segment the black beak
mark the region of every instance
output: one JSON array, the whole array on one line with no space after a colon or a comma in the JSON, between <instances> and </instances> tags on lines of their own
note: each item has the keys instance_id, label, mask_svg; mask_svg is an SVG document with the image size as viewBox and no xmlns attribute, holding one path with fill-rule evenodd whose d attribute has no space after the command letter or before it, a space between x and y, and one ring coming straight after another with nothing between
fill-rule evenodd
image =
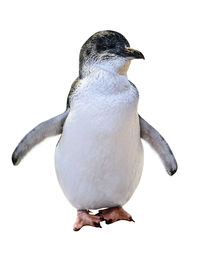
<instances>
[{"instance_id":1,"label":"black beak","mask_svg":"<svg viewBox=\"0 0 200 258\"><path fill-rule=\"evenodd\" d=\"M145 59L144 55L139 51L128 47L126 47L125 50L124 55L125 57L129 57L135 59Z\"/></svg>"}]
</instances>

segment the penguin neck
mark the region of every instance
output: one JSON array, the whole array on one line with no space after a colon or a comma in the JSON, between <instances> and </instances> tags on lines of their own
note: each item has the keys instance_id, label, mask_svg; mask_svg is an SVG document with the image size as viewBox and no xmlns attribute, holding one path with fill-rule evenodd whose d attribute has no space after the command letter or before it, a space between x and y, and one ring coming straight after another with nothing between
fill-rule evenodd
<instances>
[{"instance_id":1,"label":"penguin neck","mask_svg":"<svg viewBox=\"0 0 200 258\"><path fill-rule=\"evenodd\" d=\"M119 72L115 71L111 71L107 69L103 69L100 65L100 67L98 65L94 65L90 66L84 67L84 71L82 81L86 83L88 91L89 89L93 91L94 92L98 92L102 94L117 94L124 91L125 90L130 87L129 80L128 82L127 74L120 74Z\"/></svg>"},{"instance_id":2,"label":"penguin neck","mask_svg":"<svg viewBox=\"0 0 200 258\"><path fill-rule=\"evenodd\" d=\"M127 72L131 62L131 60L124 61L124 59L122 59L118 58L118 59L111 60L109 61L95 62L87 61L82 65L80 65L79 77L82 79L83 78L88 76L92 73L98 73L103 72L111 74L116 76L118 75L122 75L127 76Z\"/></svg>"},{"instance_id":3,"label":"penguin neck","mask_svg":"<svg viewBox=\"0 0 200 258\"><path fill-rule=\"evenodd\" d=\"M105 75L109 74L113 76L117 76L118 74L117 72L112 69L108 69L108 67L104 67L103 65L95 64L85 64L82 68L80 73L82 78L93 76L96 74L100 74Z\"/></svg>"}]
</instances>

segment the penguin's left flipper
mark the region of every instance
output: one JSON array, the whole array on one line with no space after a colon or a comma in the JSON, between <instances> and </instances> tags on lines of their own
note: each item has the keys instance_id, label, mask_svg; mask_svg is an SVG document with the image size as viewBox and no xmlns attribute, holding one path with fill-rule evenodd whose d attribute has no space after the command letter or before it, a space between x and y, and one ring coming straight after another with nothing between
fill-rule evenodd
<instances>
[{"instance_id":1,"label":"penguin's left flipper","mask_svg":"<svg viewBox=\"0 0 200 258\"><path fill-rule=\"evenodd\" d=\"M57 135L62 133L62 131L63 125L69 113L70 109L68 108L65 112L59 115L41 123L30 131L20 142L14 151L12 155L12 161L14 165L18 165L22 159L32 148L43 140L48 137Z\"/></svg>"},{"instance_id":2,"label":"penguin's left flipper","mask_svg":"<svg viewBox=\"0 0 200 258\"><path fill-rule=\"evenodd\" d=\"M176 173L178 167L177 164L176 160L168 144L165 140L156 129L155 129L140 116L139 115L140 127L140 132L141 138L148 142L153 149L157 152L161 159L169 175L171 176Z\"/></svg>"}]
</instances>

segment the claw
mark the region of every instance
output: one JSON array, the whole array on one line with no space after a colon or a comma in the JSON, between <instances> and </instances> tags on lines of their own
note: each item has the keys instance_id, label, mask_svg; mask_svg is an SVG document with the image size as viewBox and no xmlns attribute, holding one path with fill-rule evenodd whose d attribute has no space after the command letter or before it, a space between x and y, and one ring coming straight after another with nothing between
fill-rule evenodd
<instances>
[{"instance_id":1,"label":"claw","mask_svg":"<svg viewBox=\"0 0 200 258\"><path fill-rule=\"evenodd\" d=\"M110 224L114 222L113 221L112 219L108 219L110 220L106 220L106 224Z\"/></svg>"},{"instance_id":2,"label":"claw","mask_svg":"<svg viewBox=\"0 0 200 258\"><path fill-rule=\"evenodd\" d=\"M97 223L95 222L93 223L94 227L97 227L102 228L100 224L101 223Z\"/></svg>"}]
</instances>

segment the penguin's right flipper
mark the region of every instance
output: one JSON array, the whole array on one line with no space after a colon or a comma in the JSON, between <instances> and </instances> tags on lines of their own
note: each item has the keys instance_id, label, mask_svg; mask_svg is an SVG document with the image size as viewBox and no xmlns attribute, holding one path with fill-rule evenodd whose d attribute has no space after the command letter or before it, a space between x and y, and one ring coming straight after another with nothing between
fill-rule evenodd
<instances>
[{"instance_id":1,"label":"penguin's right flipper","mask_svg":"<svg viewBox=\"0 0 200 258\"><path fill-rule=\"evenodd\" d=\"M154 128L148 123L140 116L139 115L140 126L140 130L141 138L148 142L153 149L157 152L164 165L166 170L167 170L168 174L172 176L177 170L177 163L175 158L168 144L165 140L155 128Z\"/></svg>"},{"instance_id":2,"label":"penguin's right flipper","mask_svg":"<svg viewBox=\"0 0 200 258\"><path fill-rule=\"evenodd\" d=\"M12 161L14 165L18 165L22 159L32 148L43 140L48 137L57 135L62 133L62 131L63 125L69 113L70 109L68 108L65 112L59 115L41 123L29 132L20 142L14 151L12 155Z\"/></svg>"}]
</instances>

